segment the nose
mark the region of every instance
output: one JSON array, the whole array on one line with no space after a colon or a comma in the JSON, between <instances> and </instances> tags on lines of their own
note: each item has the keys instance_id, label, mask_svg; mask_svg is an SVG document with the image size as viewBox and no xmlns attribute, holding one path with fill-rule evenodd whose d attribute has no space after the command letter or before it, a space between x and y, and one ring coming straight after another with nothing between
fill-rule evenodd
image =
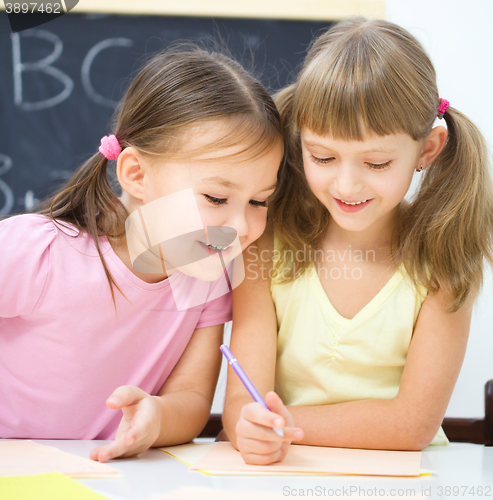
<instances>
[{"instance_id":1,"label":"nose","mask_svg":"<svg viewBox=\"0 0 493 500\"><path fill-rule=\"evenodd\" d=\"M349 164L343 164L338 170L336 178L336 186L340 199L346 199L351 200L356 197L361 191L363 183L356 167Z\"/></svg>"},{"instance_id":2,"label":"nose","mask_svg":"<svg viewBox=\"0 0 493 500\"><path fill-rule=\"evenodd\" d=\"M228 221L225 225L231 227L236 230L239 239L245 238L249 232L249 223L247 215L244 211L238 211L231 215Z\"/></svg>"}]
</instances>

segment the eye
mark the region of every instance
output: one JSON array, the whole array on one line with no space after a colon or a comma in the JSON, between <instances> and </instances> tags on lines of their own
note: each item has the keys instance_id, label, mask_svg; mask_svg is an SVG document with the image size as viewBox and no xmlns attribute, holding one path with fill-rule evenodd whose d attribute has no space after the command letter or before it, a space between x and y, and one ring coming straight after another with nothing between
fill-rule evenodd
<instances>
[{"instance_id":1,"label":"eye","mask_svg":"<svg viewBox=\"0 0 493 500\"><path fill-rule=\"evenodd\" d=\"M390 161L380 164L378 164L368 163L369 167L376 170L384 170L390 166L391 162L392 161Z\"/></svg>"},{"instance_id":2,"label":"eye","mask_svg":"<svg viewBox=\"0 0 493 500\"><path fill-rule=\"evenodd\" d=\"M332 157L325 158L321 158L317 157L312 154L311 157L312 161L315 163L323 165L327 164L333 160L335 159Z\"/></svg>"},{"instance_id":3,"label":"eye","mask_svg":"<svg viewBox=\"0 0 493 500\"><path fill-rule=\"evenodd\" d=\"M204 197L212 204L217 206L218 205L226 204L227 203L227 199L225 198L218 198L214 197L204 194Z\"/></svg>"},{"instance_id":4,"label":"eye","mask_svg":"<svg viewBox=\"0 0 493 500\"><path fill-rule=\"evenodd\" d=\"M267 201L250 200L249 204L255 207L267 207Z\"/></svg>"}]
</instances>

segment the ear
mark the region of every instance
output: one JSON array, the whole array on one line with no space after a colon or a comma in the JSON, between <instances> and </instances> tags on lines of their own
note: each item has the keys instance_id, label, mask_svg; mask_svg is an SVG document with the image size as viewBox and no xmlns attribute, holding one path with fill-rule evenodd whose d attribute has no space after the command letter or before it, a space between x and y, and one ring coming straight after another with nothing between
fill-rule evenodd
<instances>
[{"instance_id":1,"label":"ear","mask_svg":"<svg viewBox=\"0 0 493 500\"><path fill-rule=\"evenodd\" d=\"M423 169L427 168L436 158L440 153L443 149L447 140L448 134L447 129L442 126L438 126L433 128L430 134L425 140L423 144L423 148L421 156L420 155L419 165L423 165Z\"/></svg>"},{"instance_id":2,"label":"ear","mask_svg":"<svg viewBox=\"0 0 493 500\"><path fill-rule=\"evenodd\" d=\"M125 192L137 199L142 200L144 196L144 179L146 171L143 158L135 148L131 147L126 147L120 154L117 161L116 173L120 185Z\"/></svg>"}]
</instances>

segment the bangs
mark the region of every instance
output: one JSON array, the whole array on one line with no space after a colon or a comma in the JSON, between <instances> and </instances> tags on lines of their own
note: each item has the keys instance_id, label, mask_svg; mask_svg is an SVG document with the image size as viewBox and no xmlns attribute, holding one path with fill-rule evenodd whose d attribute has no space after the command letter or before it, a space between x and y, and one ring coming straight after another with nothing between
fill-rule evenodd
<instances>
[{"instance_id":1,"label":"bangs","mask_svg":"<svg viewBox=\"0 0 493 500\"><path fill-rule=\"evenodd\" d=\"M417 81L408 68L417 67L411 51L404 52L390 36L382 37L381 29L377 31L375 26L358 26L341 39L332 40L330 50L321 50L304 66L298 82L293 104L293 119L298 129L306 127L318 135L329 135L342 140L363 140L367 134L382 136L397 133L407 133L415 140L423 139L431 128L435 117L434 107L438 100L438 95L430 95L427 86Z\"/></svg>"}]
</instances>

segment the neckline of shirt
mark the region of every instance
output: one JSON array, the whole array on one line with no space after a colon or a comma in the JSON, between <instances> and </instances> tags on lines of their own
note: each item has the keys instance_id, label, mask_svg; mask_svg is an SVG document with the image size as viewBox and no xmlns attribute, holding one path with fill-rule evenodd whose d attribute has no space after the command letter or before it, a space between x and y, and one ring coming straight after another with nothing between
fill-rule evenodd
<instances>
[{"instance_id":1,"label":"neckline of shirt","mask_svg":"<svg viewBox=\"0 0 493 500\"><path fill-rule=\"evenodd\" d=\"M307 278L310 282L315 293L322 307L330 317L340 325L346 326L367 316L376 309L381 306L405 277L405 267L402 262L392 276L373 298L364 306L351 318L347 318L343 316L335 309L322 285L313 262L310 267L310 271Z\"/></svg>"},{"instance_id":2,"label":"neckline of shirt","mask_svg":"<svg viewBox=\"0 0 493 500\"><path fill-rule=\"evenodd\" d=\"M134 274L117 255L111 245L107 237L105 236L99 238L100 245L103 255L111 260L120 273L129 281L133 284L143 289L151 291L154 290L159 290L170 287L171 283L179 279L182 273L178 271L169 276L164 280L154 283L149 283L143 280Z\"/></svg>"},{"instance_id":3,"label":"neckline of shirt","mask_svg":"<svg viewBox=\"0 0 493 500\"><path fill-rule=\"evenodd\" d=\"M101 236L99 239L100 248L111 274L115 277L114 274L115 269L125 280L130 282L131 284L147 291L161 290L170 287L171 282L180 279L181 272L177 271L164 280L154 283L150 283L146 282L134 274L118 256L115 252L106 236ZM84 237L91 240L94 245L93 236L85 232L81 232L77 227L70 223L64 221L54 225L61 231L70 237Z\"/></svg>"}]
</instances>

